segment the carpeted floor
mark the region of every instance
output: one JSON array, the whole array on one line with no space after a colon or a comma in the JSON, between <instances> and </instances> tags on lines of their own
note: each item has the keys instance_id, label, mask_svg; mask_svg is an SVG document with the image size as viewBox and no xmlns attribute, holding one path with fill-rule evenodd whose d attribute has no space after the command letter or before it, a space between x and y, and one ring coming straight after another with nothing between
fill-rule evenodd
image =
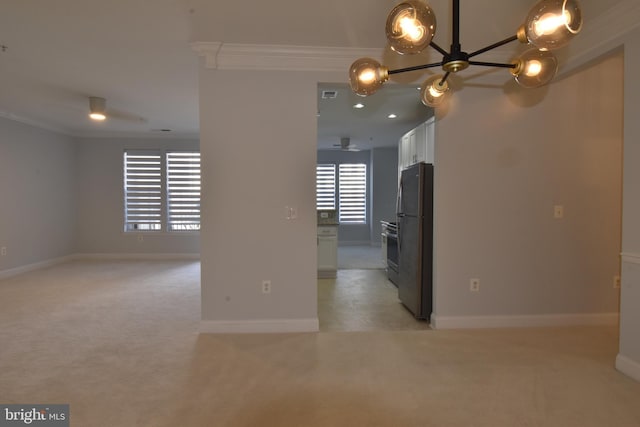
<instances>
[{"instance_id":1,"label":"carpeted floor","mask_svg":"<svg viewBox=\"0 0 640 427\"><path fill-rule=\"evenodd\" d=\"M323 427L332 426L507 427L635 427L640 426L640 385L613 369L617 348L616 328L598 327L455 331L324 332L312 334L232 335L199 335L199 263L187 262L74 262L0 281L0 403L70 403L72 427L109 426Z\"/></svg>"}]
</instances>

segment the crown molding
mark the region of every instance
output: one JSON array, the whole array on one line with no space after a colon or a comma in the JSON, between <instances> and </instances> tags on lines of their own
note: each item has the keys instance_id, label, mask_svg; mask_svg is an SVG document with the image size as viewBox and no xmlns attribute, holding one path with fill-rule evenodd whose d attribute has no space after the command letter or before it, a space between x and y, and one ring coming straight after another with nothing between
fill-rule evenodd
<instances>
[{"instance_id":1,"label":"crown molding","mask_svg":"<svg viewBox=\"0 0 640 427\"><path fill-rule=\"evenodd\" d=\"M355 58L366 56L380 59L384 49L360 48L321 47L309 46L273 45L239 44L228 44L220 42L196 42L191 45L192 49L200 56L204 57L204 68L223 70L265 70L288 71L333 71L342 72L349 67Z\"/></svg>"},{"instance_id":2,"label":"crown molding","mask_svg":"<svg viewBox=\"0 0 640 427\"><path fill-rule=\"evenodd\" d=\"M386 48L358 48L247 44L230 44L218 42L193 42L190 47L199 55L203 57L205 68L223 70L265 70L288 71L329 71L342 72L350 66L354 59L361 57L371 57L381 61ZM621 43L621 38L628 32L640 27L640 3L636 0L623 0L603 13L585 22L584 29L572 44L568 55L563 63L561 74L565 74L582 66L601 55L613 49ZM505 46L483 54L481 60L493 62L508 62L515 53Z\"/></svg>"},{"instance_id":3,"label":"crown molding","mask_svg":"<svg viewBox=\"0 0 640 427\"><path fill-rule=\"evenodd\" d=\"M58 134L69 136L73 135L67 130L53 126L43 122L35 120L9 112L0 110L0 117L5 119L21 123L26 125L44 130Z\"/></svg>"},{"instance_id":4,"label":"crown molding","mask_svg":"<svg viewBox=\"0 0 640 427\"><path fill-rule=\"evenodd\" d=\"M136 131L80 131L69 134L69 135L75 138L82 139L137 139L162 140L169 139L190 140L199 141L201 135L196 131L182 131L161 133L150 131L134 132Z\"/></svg>"},{"instance_id":5,"label":"crown molding","mask_svg":"<svg viewBox=\"0 0 640 427\"><path fill-rule=\"evenodd\" d=\"M600 15L585 21L583 29L570 46L570 53L563 67L561 74L569 73L577 69L620 46L624 43L625 35L636 29L640 28L640 3L636 0L623 0Z\"/></svg>"}]
</instances>

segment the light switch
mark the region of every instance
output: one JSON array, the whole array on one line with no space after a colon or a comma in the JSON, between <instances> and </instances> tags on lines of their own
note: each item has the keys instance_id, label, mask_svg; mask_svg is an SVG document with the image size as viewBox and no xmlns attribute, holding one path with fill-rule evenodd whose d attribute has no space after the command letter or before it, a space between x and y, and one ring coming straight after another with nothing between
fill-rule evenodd
<instances>
[{"instance_id":1,"label":"light switch","mask_svg":"<svg viewBox=\"0 0 640 427\"><path fill-rule=\"evenodd\" d=\"M285 216L287 220L293 220L298 218L298 214L297 207L293 206L285 206Z\"/></svg>"}]
</instances>

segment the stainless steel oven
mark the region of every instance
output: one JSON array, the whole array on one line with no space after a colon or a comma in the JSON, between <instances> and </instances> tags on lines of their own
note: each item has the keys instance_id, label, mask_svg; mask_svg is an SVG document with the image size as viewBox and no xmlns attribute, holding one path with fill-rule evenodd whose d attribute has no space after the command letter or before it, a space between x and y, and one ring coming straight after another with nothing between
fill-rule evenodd
<instances>
[{"instance_id":1,"label":"stainless steel oven","mask_svg":"<svg viewBox=\"0 0 640 427\"><path fill-rule=\"evenodd\" d=\"M398 254L399 256L398 247L398 241L397 226L393 223L389 223L387 226L386 236L387 244L387 273L389 280L397 286L399 272L398 267Z\"/></svg>"}]
</instances>

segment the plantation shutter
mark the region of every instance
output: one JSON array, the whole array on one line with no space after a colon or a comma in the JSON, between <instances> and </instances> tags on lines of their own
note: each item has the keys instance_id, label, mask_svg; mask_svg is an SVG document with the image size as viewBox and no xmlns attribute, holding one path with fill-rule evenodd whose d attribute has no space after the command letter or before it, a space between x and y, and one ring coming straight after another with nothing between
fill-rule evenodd
<instances>
[{"instance_id":1,"label":"plantation shutter","mask_svg":"<svg viewBox=\"0 0 640 427\"><path fill-rule=\"evenodd\" d=\"M339 164L339 219L340 223L366 223L366 164Z\"/></svg>"},{"instance_id":2,"label":"plantation shutter","mask_svg":"<svg viewBox=\"0 0 640 427\"><path fill-rule=\"evenodd\" d=\"M124 157L125 226L125 231L131 231L140 230L147 231L162 230L162 161L160 151L126 151Z\"/></svg>"},{"instance_id":3,"label":"plantation shutter","mask_svg":"<svg viewBox=\"0 0 640 427\"><path fill-rule=\"evenodd\" d=\"M167 168L167 174L168 226L170 231L195 231L200 230L200 208L201 186L200 152L167 152L166 156Z\"/></svg>"},{"instance_id":4,"label":"plantation shutter","mask_svg":"<svg viewBox=\"0 0 640 427\"><path fill-rule=\"evenodd\" d=\"M336 209L335 193L336 187L336 168L335 164L317 164L316 185L316 190L317 210L332 210Z\"/></svg>"}]
</instances>

